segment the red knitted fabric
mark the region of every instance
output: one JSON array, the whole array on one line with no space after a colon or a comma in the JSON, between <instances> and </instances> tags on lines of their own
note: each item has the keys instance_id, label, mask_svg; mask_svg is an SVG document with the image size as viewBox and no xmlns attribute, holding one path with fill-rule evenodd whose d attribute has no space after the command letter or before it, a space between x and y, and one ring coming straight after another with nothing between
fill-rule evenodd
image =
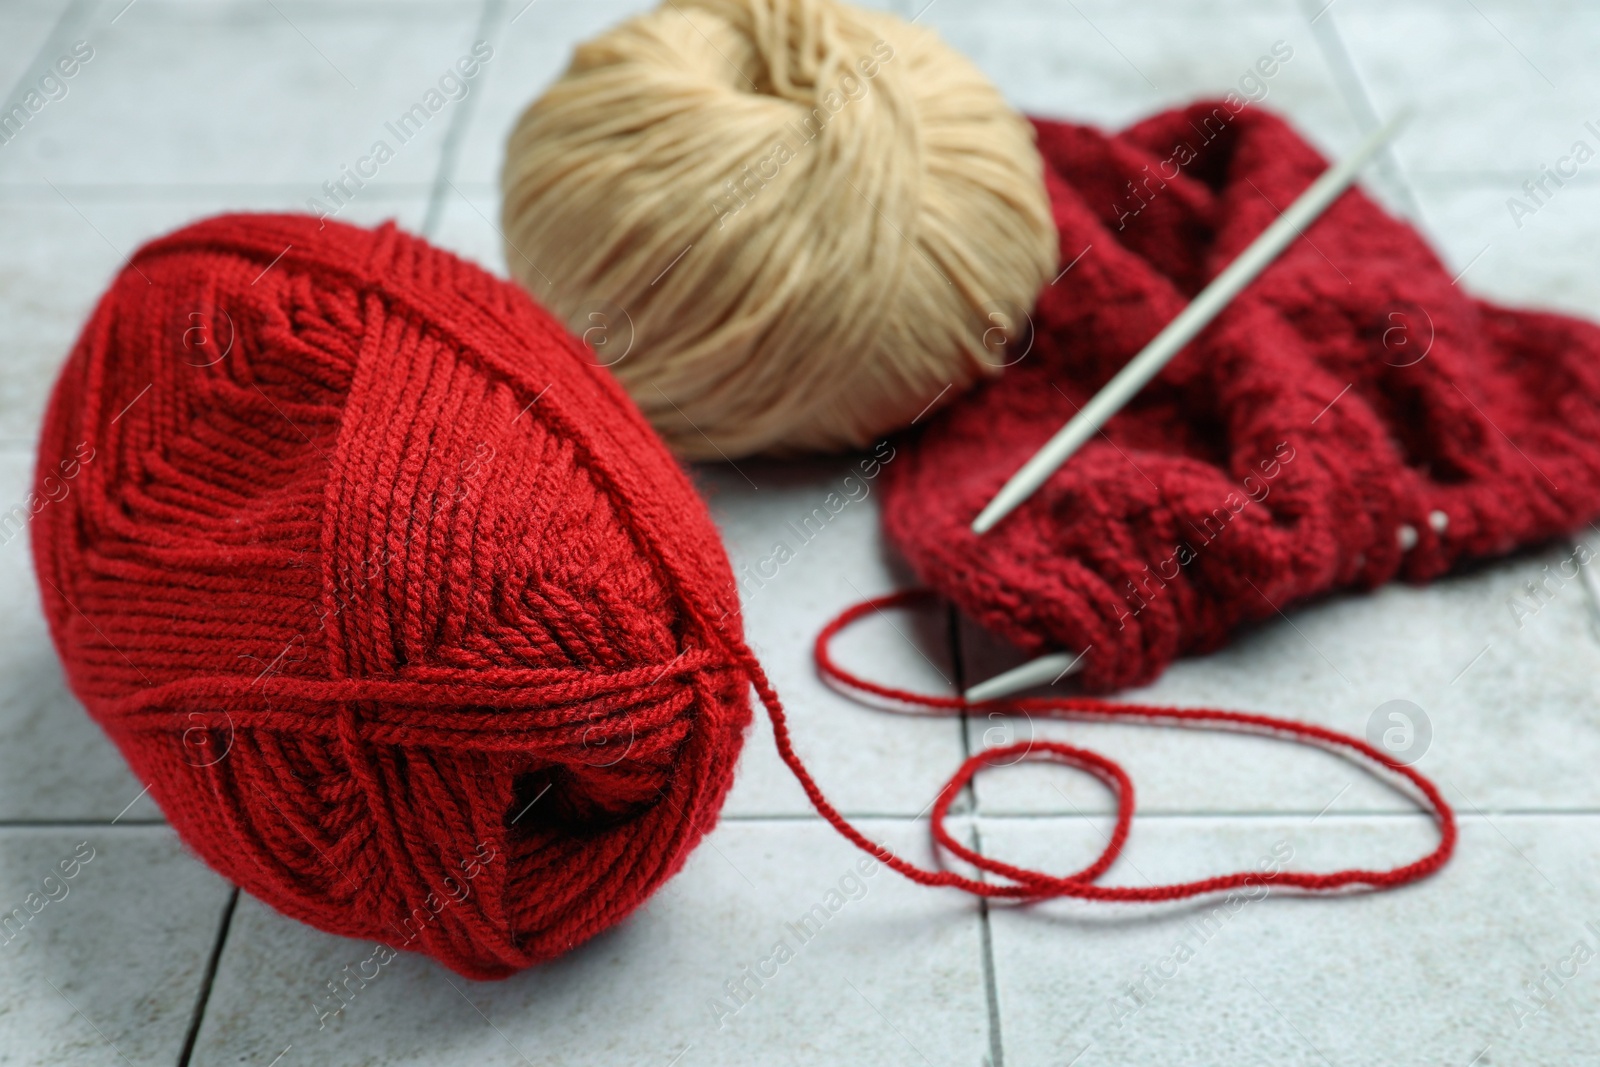
<instances>
[{"instance_id":1,"label":"red knitted fabric","mask_svg":"<svg viewBox=\"0 0 1600 1067\"><path fill-rule=\"evenodd\" d=\"M1024 506L979 538L967 526L1002 483L1325 168L1325 161L1281 120L1259 109L1205 104L1153 117L1117 135L1049 121L1036 122L1065 270L1037 302L1033 349L999 379L934 418L885 474L886 532L928 584L1026 651L1086 650L1084 682L1101 691L1150 681L1176 656L1216 648L1239 625L1333 590L1372 587L1396 577L1430 580L1463 560L1501 553L1566 532L1600 512L1600 328L1571 318L1501 308L1466 296L1415 231L1354 190L1344 196Z\"/></svg>"},{"instance_id":2,"label":"red knitted fabric","mask_svg":"<svg viewBox=\"0 0 1600 1067\"><path fill-rule=\"evenodd\" d=\"M518 289L388 226L373 232L302 217L228 216L199 223L142 248L103 298L66 364L47 414L39 456L39 483L69 486L38 514L32 538L47 617L73 689L117 744L184 840L220 873L283 912L331 931L425 952L469 977L496 977L563 952L627 915L676 870L716 818L750 716L746 675L710 627L739 638L736 586L708 514L677 465L611 377Z\"/></svg>"}]
</instances>

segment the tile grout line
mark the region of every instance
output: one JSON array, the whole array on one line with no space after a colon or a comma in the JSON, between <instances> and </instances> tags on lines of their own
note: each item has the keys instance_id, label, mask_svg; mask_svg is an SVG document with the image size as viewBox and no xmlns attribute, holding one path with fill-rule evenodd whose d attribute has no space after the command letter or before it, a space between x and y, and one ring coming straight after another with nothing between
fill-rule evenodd
<instances>
[{"instance_id":1,"label":"tile grout line","mask_svg":"<svg viewBox=\"0 0 1600 1067\"><path fill-rule=\"evenodd\" d=\"M960 619L954 604L947 604L945 608L946 614L946 638L949 648L955 685L958 693L965 692L967 685L965 659L962 648ZM962 708L957 718L961 751L963 762L971 756L970 722L966 708ZM974 783L969 781L963 788L962 792L967 810L976 815L977 799Z\"/></svg>"},{"instance_id":2,"label":"tile grout line","mask_svg":"<svg viewBox=\"0 0 1600 1067\"><path fill-rule=\"evenodd\" d=\"M14 830L133 830L172 829L164 819L124 819L114 824L108 819L37 819L0 817L0 832ZM1253 811L1140 811L1137 818L1151 822L1203 819L1241 821L1306 818L1320 814L1308 808ZM981 818L996 821L1039 821L1044 820L1095 821L1115 814L1109 810L1087 812L1002 810L981 813ZM1600 808L1483 808L1485 815L1502 818L1593 818L1600 815ZM795 812L791 813L721 814L719 823L743 825L809 823L827 825L816 813ZM1322 814L1329 818L1366 821L1426 817L1424 812L1408 808L1356 810L1329 810ZM847 818L867 821L913 823L920 820L919 812L862 812L842 811ZM951 820L974 819L980 817L977 811L951 812ZM1459 819L1470 820L1478 816L1457 814Z\"/></svg>"},{"instance_id":3,"label":"tile grout line","mask_svg":"<svg viewBox=\"0 0 1600 1067\"><path fill-rule=\"evenodd\" d=\"M237 905L240 891L235 885L231 890L223 911L215 940L204 971L193 1014L177 1062L177 1067L187 1067L190 1063L208 1004L215 977L231 926L231 922Z\"/></svg>"},{"instance_id":4,"label":"tile grout line","mask_svg":"<svg viewBox=\"0 0 1600 1067\"><path fill-rule=\"evenodd\" d=\"M72 0L63 11L35 53L22 68L15 83L9 87L7 95L0 99L0 105L8 109L23 95L24 88L34 81L42 65L48 69L51 54L63 51L63 43L88 24L101 0Z\"/></svg>"},{"instance_id":5,"label":"tile grout line","mask_svg":"<svg viewBox=\"0 0 1600 1067\"><path fill-rule=\"evenodd\" d=\"M1426 817L1426 812L1412 807L1397 807L1392 809L1330 809L1321 812L1308 808L1261 810L1140 810L1136 818L1152 822L1197 819L1232 820L1241 821L1283 819L1296 820L1319 815L1331 818L1362 820ZM1056 819L1093 822L1114 815L1114 810L1074 811L1030 811L1013 809L983 812L980 818L992 820L1035 820ZM1591 818L1600 815L1600 807L1573 808L1529 807L1525 808L1483 808L1488 815L1512 818ZM825 820L814 813L798 812L797 813L721 814L719 823L766 823L810 822L826 826ZM842 810L841 814L851 819L891 822L917 822L922 814L909 812L869 812ZM950 812L951 820L978 818L981 814L975 811ZM0 828L8 825L0 820Z\"/></svg>"},{"instance_id":6,"label":"tile grout line","mask_svg":"<svg viewBox=\"0 0 1600 1067\"><path fill-rule=\"evenodd\" d=\"M93 829L170 827L167 821L162 818L126 819L74 819L24 818L12 819L0 818L0 829L75 829L86 828Z\"/></svg>"},{"instance_id":7,"label":"tile grout line","mask_svg":"<svg viewBox=\"0 0 1600 1067\"><path fill-rule=\"evenodd\" d=\"M1301 0L1302 13L1309 21L1309 27L1325 60L1333 74L1339 93L1361 133L1366 134L1376 130L1382 122L1371 100L1359 70L1335 23L1333 5L1325 0ZM1420 224L1423 220L1420 203L1400 163L1392 142L1381 149L1377 158L1377 169L1403 200L1411 221Z\"/></svg>"},{"instance_id":8,"label":"tile grout line","mask_svg":"<svg viewBox=\"0 0 1600 1067\"><path fill-rule=\"evenodd\" d=\"M472 122L478 100L482 95L481 90L466 99L453 115L442 146L439 167L429 192L428 203L421 229L423 237L435 238L435 230L442 220L446 194L462 142ZM485 0L476 27L474 40L490 41L495 35L505 0Z\"/></svg>"},{"instance_id":9,"label":"tile grout line","mask_svg":"<svg viewBox=\"0 0 1600 1067\"><path fill-rule=\"evenodd\" d=\"M305 183L286 180L249 181L216 179L181 183L138 181L57 181L58 188L73 195L74 200L113 200L120 203L135 200L192 200L198 195L303 192ZM1432 169L1417 167L1405 171L1409 181L1443 185L1455 188L1500 188L1509 181L1526 179L1527 170L1461 166ZM438 176L430 178L398 179L370 189L374 198L396 199L433 191ZM26 205L29 198L59 203L59 199L47 186L14 181L0 183L0 197ZM1583 171L1564 179L1565 187L1593 190L1600 187L1600 174ZM494 178L454 182L463 191L496 191L498 182Z\"/></svg>"},{"instance_id":10,"label":"tile grout line","mask_svg":"<svg viewBox=\"0 0 1600 1067\"><path fill-rule=\"evenodd\" d=\"M1308 809L1248 811L1139 811L1135 819L1152 823L1186 820L1206 820L1248 822L1259 820L1296 820L1317 816L1354 821L1370 821L1400 819L1432 819L1427 811L1416 808L1365 810L1335 809L1319 812ZM1078 811L1002 811L982 813L981 819L991 821L1040 821L1044 820L1093 821L1114 818L1115 810ZM1561 809L1555 808L1479 808L1484 815L1505 818L1568 818L1589 819L1600 815L1600 809L1590 808ZM867 815L851 814L850 818L909 821L910 815ZM729 821L753 822L765 817L748 817L730 816ZM977 818L977 813L952 813L951 819ZM1477 814L1464 814L1458 811L1456 815L1458 822L1478 818Z\"/></svg>"},{"instance_id":11,"label":"tile grout line","mask_svg":"<svg viewBox=\"0 0 1600 1067\"><path fill-rule=\"evenodd\" d=\"M985 896L978 899L980 923L980 944L989 1034L989 1067L1004 1067L1003 1041L993 947L989 900ZM982 855L983 849L980 825L975 820L971 828L974 850Z\"/></svg>"},{"instance_id":12,"label":"tile grout line","mask_svg":"<svg viewBox=\"0 0 1600 1067\"><path fill-rule=\"evenodd\" d=\"M292 199L304 192L305 182L222 180L183 183L161 182L83 182L69 181L54 182L55 189L36 183L0 182L0 201L23 206L61 201L57 191L73 194L73 201L116 205L191 202L200 196L233 197L256 195L287 195ZM370 197L375 200L397 201L431 194L435 179L396 180L381 186L370 187Z\"/></svg>"},{"instance_id":13,"label":"tile grout line","mask_svg":"<svg viewBox=\"0 0 1600 1067\"><path fill-rule=\"evenodd\" d=\"M980 955L986 1010L989 1051L989 1067L1003 1067L1004 1055L994 957L989 902L986 897L978 897ZM966 668L961 621L957 608L952 604L946 606L948 643L958 692L964 692L967 686ZM974 782L969 781L965 787L974 850L982 854L979 801ZM963 708L959 718L963 762L972 756L970 727L967 709Z\"/></svg>"}]
</instances>

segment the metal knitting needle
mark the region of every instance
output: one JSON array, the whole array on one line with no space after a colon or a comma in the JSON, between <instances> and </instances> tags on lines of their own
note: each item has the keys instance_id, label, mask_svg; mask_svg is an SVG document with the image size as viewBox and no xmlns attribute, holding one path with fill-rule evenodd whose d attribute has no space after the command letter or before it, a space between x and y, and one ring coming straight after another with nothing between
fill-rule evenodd
<instances>
[{"instance_id":1,"label":"metal knitting needle","mask_svg":"<svg viewBox=\"0 0 1600 1067\"><path fill-rule=\"evenodd\" d=\"M1063 678L1080 670L1085 654L1051 653L1018 666L968 688L963 695L969 703L978 703L999 698L1033 687L1054 684Z\"/></svg>"},{"instance_id":2,"label":"metal knitting needle","mask_svg":"<svg viewBox=\"0 0 1600 1067\"><path fill-rule=\"evenodd\" d=\"M1349 186L1362 167L1411 117L1407 107L1362 142L1350 155L1323 174L1186 308L1008 482L972 524L973 531L981 535L1021 504L1184 346L1307 226ZM1084 655L1061 652L1044 655L970 687L963 696L972 703L998 699L1037 686L1053 684L1081 669Z\"/></svg>"},{"instance_id":3,"label":"metal knitting needle","mask_svg":"<svg viewBox=\"0 0 1600 1067\"><path fill-rule=\"evenodd\" d=\"M1352 183L1360 170L1411 116L1406 107L1365 139L1346 157L1322 174L1094 397L1013 475L970 525L974 534L984 534L1029 497L1175 356Z\"/></svg>"}]
</instances>

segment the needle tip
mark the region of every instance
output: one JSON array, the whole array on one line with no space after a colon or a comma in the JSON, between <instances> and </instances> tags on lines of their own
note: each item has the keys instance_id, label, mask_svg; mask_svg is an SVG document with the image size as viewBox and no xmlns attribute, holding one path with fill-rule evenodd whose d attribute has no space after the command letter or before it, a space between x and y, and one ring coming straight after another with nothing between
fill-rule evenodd
<instances>
[{"instance_id":1,"label":"needle tip","mask_svg":"<svg viewBox=\"0 0 1600 1067\"><path fill-rule=\"evenodd\" d=\"M995 508L995 502L991 502L973 521L969 529L976 535L983 535L991 529L1009 512L1010 508Z\"/></svg>"},{"instance_id":2,"label":"needle tip","mask_svg":"<svg viewBox=\"0 0 1600 1067\"><path fill-rule=\"evenodd\" d=\"M1050 653L976 684L964 692L963 696L970 703L981 703L1006 697L1041 685L1054 685L1067 676L1081 671L1084 654Z\"/></svg>"}]
</instances>

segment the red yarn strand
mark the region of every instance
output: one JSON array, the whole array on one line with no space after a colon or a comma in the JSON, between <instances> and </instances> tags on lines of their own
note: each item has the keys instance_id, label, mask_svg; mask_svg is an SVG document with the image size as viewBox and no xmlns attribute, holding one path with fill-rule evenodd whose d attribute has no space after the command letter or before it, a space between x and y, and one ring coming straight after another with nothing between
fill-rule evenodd
<instances>
[{"instance_id":1,"label":"red yarn strand","mask_svg":"<svg viewBox=\"0 0 1600 1067\"><path fill-rule=\"evenodd\" d=\"M867 838L829 803L794 750L784 707L753 656L741 648L742 660L773 723L777 749L820 814L844 836L893 869L922 885L955 887L982 897L1031 899L1061 897L1134 903L1175 900L1265 883L1324 893L1358 884L1385 890L1432 875L1448 861L1458 840L1454 812L1431 781L1357 737L1312 724L1267 715L1202 708L1172 708L1078 697L1009 699L973 704L961 698L928 695L870 682L839 666L829 650L834 637L864 616L930 599L930 591L913 589L879 597L851 606L825 626L816 639L814 653L819 672L827 679L859 692L913 707L958 712L973 708L1075 719L1128 720L1169 724L1194 729L1238 729L1349 751L1414 785L1438 826L1439 842L1433 851L1414 862L1386 870L1351 868L1326 873L1245 871L1150 887L1104 886L1096 883L1121 853L1129 833L1135 805L1133 784L1118 763L1091 751L1055 742L1027 742L983 750L967 758L942 788L931 810L932 831L939 846L970 864L1007 882L979 881L954 872L923 869ZM1000 862L971 850L951 836L945 825L949 807L962 788L984 767L994 763L1047 757L1089 772L1110 786L1117 800L1116 823L1105 849L1094 863L1072 875L1057 876Z\"/></svg>"}]
</instances>

